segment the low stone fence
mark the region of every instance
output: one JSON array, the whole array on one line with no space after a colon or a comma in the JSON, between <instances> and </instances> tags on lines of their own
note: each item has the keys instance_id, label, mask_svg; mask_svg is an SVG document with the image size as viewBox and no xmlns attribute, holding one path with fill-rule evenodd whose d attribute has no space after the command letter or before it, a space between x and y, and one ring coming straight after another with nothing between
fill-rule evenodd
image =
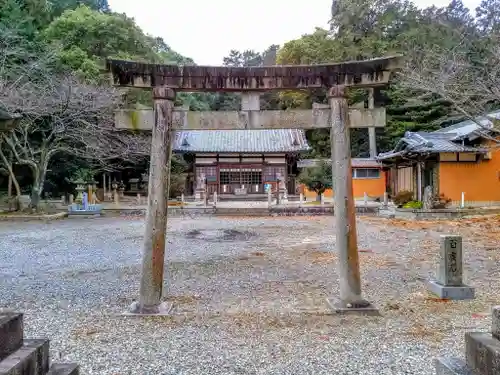
<instances>
[{"instance_id":1,"label":"low stone fence","mask_svg":"<svg viewBox=\"0 0 500 375\"><path fill-rule=\"evenodd\" d=\"M169 217L187 217L210 216L309 216L334 215L334 210L333 205L310 206L278 205L279 206L263 207L216 207L212 206L204 207L191 207L187 206L181 207L168 207L168 213ZM143 216L147 213L145 209L118 209L103 209L103 216ZM362 207L356 207L357 214L376 214L378 211L378 207Z\"/></svg>"},{"instance_id":2,"label":"low stone fence","mask_svg":"<svg viewBox=\"0 0 500 375\"><path fill-rule=\"evenodd\" d=\"M500 214L500 209L477 208L469 209L457 209L453 208L439 209L416 209L396 208L394 212L394 217L397 218L421 220L452 219L459 219L468 216L477 215Z\"/></svg>"},{"instance_id":3,"label":"low stone fence","mask_svg":"<svg viewBox=\"0 0 500 375\"><path fill-rule=\"evenodd\" d=\"M292 206L288 205L278 206L272 206L268 209L271 216L306 216L329 215L334 215L334 206L330 204L331 205L307 206ZM356 206L356 213L361 214L376 214L379 208L372 206Z\"/></svg>"},{"instance_id":4,"label":"low stone fence","mask_svg":"<svg viewBox=\"0 0 500 375\"><path fill-rule=\"evenodd\" d=\"M48 221L59 220L67 217L69 213L65 212L61 212L52 214L26 214L18 213L12 212L14 213L0 213L0 221L17 221L21 222L28 221Z\"/></svg>"},{"instance_id":5,"label":"low stone fence","mask_svg":"<svg viewBox=\"0 0 500 375\"><path fill-rule=\"evenodd\" d=\"M168 207L168 217L182 217L186 216L190 217L199 216L209 216L215 213L215 207ZM103 217L124 216L145 216L147 210L142 208L105 208L102 212Z\"/></svg>"}]
</instances>

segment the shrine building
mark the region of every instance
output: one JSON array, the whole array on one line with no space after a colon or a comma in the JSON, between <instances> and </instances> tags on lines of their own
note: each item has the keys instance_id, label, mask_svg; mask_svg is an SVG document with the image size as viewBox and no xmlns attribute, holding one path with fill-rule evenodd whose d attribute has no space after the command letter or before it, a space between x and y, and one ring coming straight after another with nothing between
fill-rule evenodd
<instances>
[{"instance_id":1,"label":"shrine building","mask_svg":"<svg viewBox=\"0 0 500 375\"><path fill-rule=\"evenodd\" d=\"M186 195L193 195L196 181L204 175L206 179L207 190L210 195L216 192L221 196L228 195L258 195L265 194L266 183L275 188L276 181L280 179L284 181L288 191L293 195L296 189L297 162L300 158L300 154L310 150L303 129L257 129L253 130L226 130L180 131L176 132L173 147L173 152L184 155L185 159L192 160L192 168L186 183Z\"/></svg>"}]
</instances>

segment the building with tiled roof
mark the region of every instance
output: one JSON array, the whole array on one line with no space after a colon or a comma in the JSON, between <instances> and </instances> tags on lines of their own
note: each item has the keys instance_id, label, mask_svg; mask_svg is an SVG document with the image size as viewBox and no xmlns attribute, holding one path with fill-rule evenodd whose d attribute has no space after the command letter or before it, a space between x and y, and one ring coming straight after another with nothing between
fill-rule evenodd
<instances>
[{"instance_id":1,"label":"building with tiled roof","mask_svg":"<svg viewBox=\"0 0 500 375\"><path fill-rule=\"evenodd\" d=\"M297 161L301 153L310 150L303 129L261 129L257 130L220 130L182 131L176 132L173 147L174 152L184 154L190 154L193 161L192 179L188 180L186 189L188 194L194 193L196 181L204 176L206 180L207 190L210 195L216 192L221 195L237 194L264 194L266 185L273 186L279 177L285 182L289 192L295 192L295 178L297 174Z\"/></svg>"},{"instance_id":2,"label":"building with tiled roof","mask_svg":"<svg viewBox=\"0 0 500 375\"><path fill-rule=\"evenodd\" d=\"M499 150L500 132L494 123L496 119L500 119L500 111L490 112L486 117L480 117L476 121L468 120L431 132L406 132L391 151L379 154L375 159L390 169L390 184L393 195L402 190L415 191L415 199L422 200L424 190L426 186L431 186L435 194L444 194L457 204L467 202L473 205L483 204L487 205L500 203L500 154Z\"/></svg>"}]
</instances>

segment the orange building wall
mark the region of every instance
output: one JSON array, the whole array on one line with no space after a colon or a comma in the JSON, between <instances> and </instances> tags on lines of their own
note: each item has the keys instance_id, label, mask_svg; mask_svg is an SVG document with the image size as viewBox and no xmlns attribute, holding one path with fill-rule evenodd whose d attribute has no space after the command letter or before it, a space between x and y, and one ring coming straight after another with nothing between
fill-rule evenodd
<instances>
[{"instance_id":1,"label":"orange building wall","mask_svg":"<svg viewBox=\"0 0 500 375\"><path fill-rule=\"evenodd\" d=\"M483 160L477 163L455 162L443 162L439 163L439 192L449 198L453 201L457 202L461 200L461 192L465 193L465 202L490 202L495 201L500 202L500 149L492 153L492 160Z\"/></svg>"},{"instance_id":2,"label":"orange building wall","mask_svg":"<svg viewBox=\"0 0 500 375\"><path fill-rule=\"evenodd\" d=\"M379 178L375 179L353 179L353 192L354 198L360 198L364 197L365 192L371 197L382 197L386 189L386 171L381 171ZM308 190L304 185L303 187L304 196L309 200L313 200L316 199L316 192ZM333 194L332 189L327 189L323 195L327 198L332 198Z\"/></svg>"}]
</instances>

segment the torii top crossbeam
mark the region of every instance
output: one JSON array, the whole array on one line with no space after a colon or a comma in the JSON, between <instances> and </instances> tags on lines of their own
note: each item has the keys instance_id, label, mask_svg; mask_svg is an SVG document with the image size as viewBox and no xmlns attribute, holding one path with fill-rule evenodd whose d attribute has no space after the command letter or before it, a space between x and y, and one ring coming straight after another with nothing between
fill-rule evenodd
<instances>
[{"instance_id":1,"label":"torii top crossbeam","mask_svg":"<svg viewBox=\"0 0 500 375\"><path fill-rule=\"evenodd\" d=\"M401 61L401 56L392 56L376 59L317 65L270 66L256 67L222 67L187 65L182 66L176 65L151 64L121 60L107 59L107 69L111 74L114 85L149 88L156 86L167 86L177 91L231 91L235 92L249 91L288 90L300 89L329 88L335 86L375 87L387 85L392 72L400 67Z\"/></svg>"}]
</instances>

